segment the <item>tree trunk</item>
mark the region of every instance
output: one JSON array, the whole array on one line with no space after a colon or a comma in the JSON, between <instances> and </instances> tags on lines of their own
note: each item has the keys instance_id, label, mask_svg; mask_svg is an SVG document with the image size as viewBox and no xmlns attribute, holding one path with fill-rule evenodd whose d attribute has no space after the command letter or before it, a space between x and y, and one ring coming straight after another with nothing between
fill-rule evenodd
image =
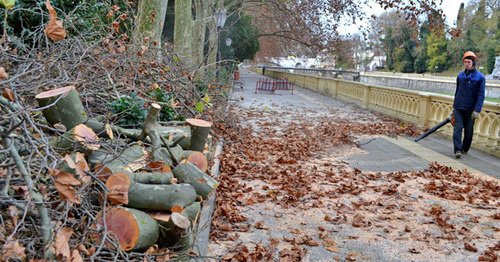
<instances>
[{"instance_id":1,"label":"tree trunk","mask_svg":"<svg viewBox=\"0 0 500 262\"><path fill-rule=\"evenodd\" d=\"M213 18L214 17L214 10L223 7L221 0L215 0L214 8L210 7L206 8L206 13L207 11L206 17L212 18L207 20L208 34L208 41L209 45L206 64L209 70L214 71L216 70L217 52L218 44L218 40L217 27Z\"/></svg>"},{"instance_id":2,"label":"tree trunk","mask_svg":"<svg viewBox=\"0 0 500 262\"><path fill-rule=\"evenodd\" d=\"M192 57L193 53L192 49L193 33L192 6L192 0L175 0L175 15L174 38L174 50L181 62L188 68L193 68L194 64Z\"/></svg>"},{"instance_id":3,"label":"tree trunk","mask_svg":"<svg viewBox=\"0 0 500 262\"><path fill-rule=\"evenodd\" d=\"M204 9L208 1L195 0L195 9L196 13L195 18L193 29L193 61L196 68L200 68L203 64L204 56L204 47L206 28L206 22ZM203 74L203 69L198 70L198 74Z\"/></svg>"},{"instance_id":4,"label":"tree trunk","mask_svg":"<svg viewBox=\"0 0 500 262\"><path fill-rule=\"evenodd\" d=\"M211 123L203 120L190 118L192 119L186 119L186 122L190 125L191 129L191 140L189 145L189 149L195 151L203 152L205 148L205 144L211 127Z\"/></svg>"},{"instance_id":5,"label":"tree trunk","mask_svg":"<svg viewBox=\"0 0 500 262\"><path fill-rule=\"evenodd\" d=\"M44 116L48 123L52 126L59 123L63 125L68 130L69 130L80 124L87 122L87 114L86 114L82 103L74 86L65 87L44 92L37 95L35 97L40 107L49 107L42 110ZM54 103L56 104L49 106Z\"/></svg>"},{"instance_id":6,"label":"tree trunk","mask_svg":"<svg viewBox=\"0 0 500 262\"><path fill-rule=\"evenodd\" d=\"M213 189L219 185L218 181L217 181L208 175L203 172L197 167L190 163L180 163L173 171L173 173L176 178L183 183L187 183L193 186L197 194L201 196L203 199L207 199L209 194Z\"/></svg>"},{"instance_id":7,"label":"tree trunk","mask_svg":"<svg viewBox=\"0 0 500 262\"><path fill-rule=\"evenodd\" d=\"M135 209L122 207L114 207L109 209L105 214L104 219L109 237L116 236L116 237L121 248L126 251L135 250L145 250L152 246L157 241L159 234L159 230L158 223L150 216L144 212ZM102 225L104 224L101 218L98 222Z\"/></svg>"},{"instance_id":8,"label":"tree trunk","mask_svg":"<svg viewBox=\"0 0 500 262\"><path fill-rule=\"evenodd\" d=\"M149 46L153 46L161 49L161 36L167 8L168 0L140 0L138 4L138 11L135 29L134 30L134 37L136 40L143 39L146 37L149 38Z\"/></svg>"}]
</instances>

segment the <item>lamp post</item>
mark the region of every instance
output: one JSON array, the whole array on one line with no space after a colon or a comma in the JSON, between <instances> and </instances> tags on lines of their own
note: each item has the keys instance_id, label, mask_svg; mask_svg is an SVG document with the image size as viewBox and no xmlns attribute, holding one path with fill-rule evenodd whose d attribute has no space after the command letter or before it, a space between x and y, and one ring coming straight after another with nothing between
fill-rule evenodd
<instances>
[{"instance_id":1,"label":"lamp post","mask_svg":"<svg viewBox=\"0 0 500 262\"><path fill-rule=\"evenodd\" d=\"M225 23L227 16L224 9L219 9L215 11L214 17L217 28L217 36L218 40L217 51L216 68L216 72L217 84L219 81L219 64L222 59L221 60L220 41L220 33Z\"/></svg>"}]
</instances>

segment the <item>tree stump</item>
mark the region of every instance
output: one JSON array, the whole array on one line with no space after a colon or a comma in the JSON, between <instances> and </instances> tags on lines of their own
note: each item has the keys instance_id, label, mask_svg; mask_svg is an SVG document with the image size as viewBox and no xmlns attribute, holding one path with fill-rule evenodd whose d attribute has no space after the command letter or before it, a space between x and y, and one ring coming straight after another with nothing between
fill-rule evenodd
<instances>
[{"instance_id":1,"label":"tree stump","mask_svg":"<svg viewBox=\"0 0 500 262\"><path fill-rule=\"evenodd\" d=\"M191 246L193 242L194 238L193 233L191 229L191 221L186 217L179 213L173 213L169 215L161 214L157 214L152 217L158 222L160 229L160 236L158 240L158 244L162 247L167 247L175 249L179 249Z\"/></svg>"},{"instance_id":2,"label":"tree stump","mask_svg":"<svg viewBox=\"0 0 500 262\"><path fill-rule=\"evenodd\" d=\"M99 221L100 225L106 224L106 228L110 236L116 238L121 248L126 251L135 250L145 250L152 246L157 241L159 234L159 229L157 221L146 213L142 211L130 208L120 207L115 207L108 209L104 216L104 223L102 217Z\"/></svg>"},{"instance_id":3,"label":"tree stump","mask_svg":"<svg viewBox=\"0 0 500 262\"><path fill-rule=\"evenodd\" d=\"M198 119L194 119L190 118L192 119L186 119L186 122L190 125L191 131L191 140L189 144L189 150L204 152L205 146L206 140L210 131L211 125L211 123L204 120Z\"/></svg>"},{"instance_id":4,"label":"tree stump","mask_svg":"<svg viewBox=\"0 0 500 262\"><path fill-rule=\"evenodd\" d=\"M64 125L67 131L78 125L87 122L87 117L83 105L75 88L74 85L43 92L35 96L36 99L40 107L48 107L42 110L43 115L49 124L53 126L58 123Z\"/></svg>"}]
</instances>

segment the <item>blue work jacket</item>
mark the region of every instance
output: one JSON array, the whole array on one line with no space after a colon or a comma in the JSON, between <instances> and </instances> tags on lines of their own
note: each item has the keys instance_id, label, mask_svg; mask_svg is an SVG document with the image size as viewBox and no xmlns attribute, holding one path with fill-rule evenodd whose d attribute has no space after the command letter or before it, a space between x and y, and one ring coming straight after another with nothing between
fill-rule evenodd
<instances>
[{"instance_id":1,"label":"blue work jacket","mask_svg":"<svg viewBox=\"0 0 500 262\"><path fill-rule=\"evenodd\" d=\"M479 72L474 68L468 75L464 71L460 72L457 77L457 81L454 101L453 108L457 110L462 110L467 112L471 112L475 111L480 112L482 108L485 96L485 78L483 74Z\"/></svg>"}]
</instances>

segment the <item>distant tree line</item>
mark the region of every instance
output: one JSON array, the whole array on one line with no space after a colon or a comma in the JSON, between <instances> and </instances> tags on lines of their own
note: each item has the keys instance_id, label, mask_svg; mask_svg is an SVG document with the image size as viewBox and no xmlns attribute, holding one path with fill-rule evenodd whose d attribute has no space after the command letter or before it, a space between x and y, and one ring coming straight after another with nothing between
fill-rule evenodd
<instances>
[{"instance_id":1,"label":"distant tree line","mask_svg":"<svg viewBox=\"0 0 500 262\"><path fill-rule=\"evenodd\" d=\"M386 66L388 70L406 73L418 73L431 72L436 73L452 69L462 68L462 56L465 51L474 51L478 57L478 67L484 67L483 72L491 74L494 68L495 56L500 54L500 13L499 0L481 0L477 1L471 0L466 8L463 2L458 12L455 27L446 28L443 20L438 14L430 13L420 27L416 27L401 17L396 11L383 14L372 22L372 42L381 47L386 55Z\"/></svg>"}]
</instances>

